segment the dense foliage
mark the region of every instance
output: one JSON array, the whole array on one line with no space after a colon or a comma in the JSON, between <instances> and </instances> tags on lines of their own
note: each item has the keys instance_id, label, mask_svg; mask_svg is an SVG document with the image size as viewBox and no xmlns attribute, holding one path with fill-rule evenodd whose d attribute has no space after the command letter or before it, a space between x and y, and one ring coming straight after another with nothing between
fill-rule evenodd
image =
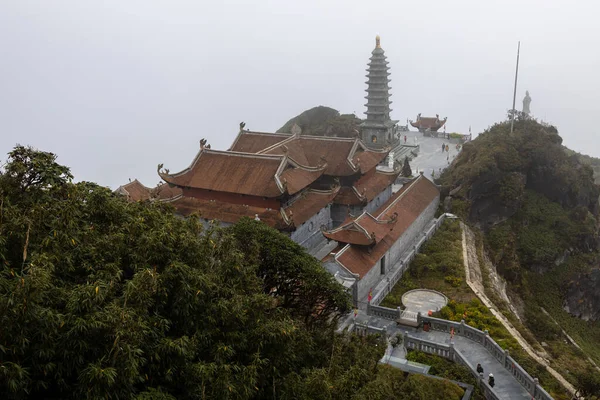
<instances>
[{"instance_id":1,"label":"dense foliage","mask_svg":"<svg viewBox=\"0 0 600 400\"><path fill-rule=\"evenodd\" d=\"M522 267L536 271L545 271L560 260L566 250L578 252L596 251L598 247L598 199L600 188L594 184L593 170L587 165L582 164L577 156L567 154L561 144L562 140L553 126L541 124L531 119L516 120L514 133L510 134L510 123L498 123L471 142L467 143L455 162L441 177L442 183L448 187L457 189L454 198L458 213L487 232L486 241L494 263L505 277L517 286L524 284Z\"/></svg>"},{"instance_id":2,"label":"dense foliage","mask_svg":"<svg viewBox=\"0 0 600 400\"><path fill-rule=\"evenodd\" d=\"M515 300L510 308L495 294L493 288L486 287L487 293L517 328L523 322L533 336L521 326L521 333L550 360L552 366L574 385L579 385L577 376L589 367L588 357L600 361L600 321L583 321L568 314L564 309L567 302L573 315L585 313L592 315L600 309L600 303L592 304L594 287L583 280L600 265L600 258L598 250L599 202L600 187L595 184L594 169L599 165L598 160L572 152L564 147L555 127L518 114L512 134L509 121L496 124L472 141L464 145L463 150L440 180L451 194L453 210L481 232L481 245L480 264L485 267L483 260L485 253L501 275L508 280L508 294ZM580 347L571 344L563 330L575 338ZM515 309L519 311L519 320L511 312Z\"/></svg>"},{"instance_id":3,"label":"dense foliage","mask_svg":"<svg viewBox=\"0 0 600 400\"><path fill-rule=\"evenodd\" d=\"M457 387L447 382L428 384L428 378L406 376L400 372L377 367L385 348L381 338L334 334L339 315L349 310L348 295L320 265L287 237L257 221L246 219L230 228L203 227L197 218L177 218L170 207L159 202L130 203L106 189L90 182L73 183L69 169L56 163L55 155L19 146L14 149L0 174L0 388L3 398L83 399L88 398L129 399L271 399L314 398L430 399L437 389L455 394Z\"/></svg>"}]
</instances>

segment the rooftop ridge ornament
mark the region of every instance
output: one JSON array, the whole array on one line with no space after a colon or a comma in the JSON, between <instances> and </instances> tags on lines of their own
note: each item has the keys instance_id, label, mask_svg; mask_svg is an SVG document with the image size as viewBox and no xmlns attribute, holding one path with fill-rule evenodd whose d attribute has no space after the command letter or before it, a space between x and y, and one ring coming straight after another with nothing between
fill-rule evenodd
<instances>
[{"instance_id":1,"label":"rooftop ridge ornament","mask_svg":"<svg viewBox=\"0 0 600 400\"><path fill-rule=\"evenodd\" d=\"M381 48L380 41L380 36L378 35L376 35L376 48Z\"/></svg>"}]
</instances>

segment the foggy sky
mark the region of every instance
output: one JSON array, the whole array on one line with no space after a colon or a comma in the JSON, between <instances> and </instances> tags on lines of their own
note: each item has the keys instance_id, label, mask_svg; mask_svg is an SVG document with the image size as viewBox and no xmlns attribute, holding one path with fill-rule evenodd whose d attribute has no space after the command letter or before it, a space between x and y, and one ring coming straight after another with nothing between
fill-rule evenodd
<instances>
[{"instance_id":1,"label":"foggy sky","mask_svg":"<svg viewBox=\"0 0 600 400\"><path fill-rule=\"evenodd\" d=\"M600 158L598 120L600 113L600 24L596 23L600 5L592 1L391 1L265 0L243 1L70 0L1 0L0 11L0 159L4 161L9 150L18 143L57 153L60 163L70 166L77 180L89 180L114 188L136 177L149 187L160 181L155 168L160 162L173 173L187 167L199 149L199 140L205 137L214 149L228 149L242 120L250 130L274 131L292 117L313 106L324 105L364 117L366 64L378 33L391 66L393 117L402 123L418 114L448 116L447 131L476 133L501 120L511 106L517 41L522 40L517 109L527 89L532 97L531 110L535 116L556 125L567 147Z\"/></svg>"}]
</instances>

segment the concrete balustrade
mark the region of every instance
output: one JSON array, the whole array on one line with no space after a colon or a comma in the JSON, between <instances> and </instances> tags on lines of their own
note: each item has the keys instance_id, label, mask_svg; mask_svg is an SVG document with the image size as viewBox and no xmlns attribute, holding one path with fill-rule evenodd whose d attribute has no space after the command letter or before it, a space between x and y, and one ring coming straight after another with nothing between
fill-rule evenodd
<instances>
[{"instance_id":1,"label":"concrete balustrade","mask_svg":"<svg viewBox=\"0 0 600 400\"><path fill-rule=\"evenodd\" d=\"M476 372L476 368L472 365L468 361L459 351L455 349L452 343L448 345L417 338L408 335L408 332L404 332L404 344L407 349L418 350L429 354L433 354L450 360L456 363L467 366L473 375L478 381L485 398L489 400L500 400L486 381Z\"/></svg>"},{"instance_id":2,"label":"concrete balustrade","mask_svg":"<svg viewBox=\"0 0 600 400\"><path fill-rule=\"evenodd\" d=\"M462 336L481 344L497 359L499 363L503 365L526 390L532 395L535 400L552 400L552 398L539 384L538 380L532 377L509 355L509 351L501 348L489 335L487 331L482 331L465 324L464 321L458 322L445 320L421 315L419 313L418 318L419 323L426 322L430 324L431 329L443 332L450 332L454 327L454 334Z\"/></svg>"},{"instance_id":3,"label":"concrete balustrade","mask_svg":"<svg viewBox=\"0 0 600 400\"><path fill-rule=\"evenodd\" d=\"M401 316L401 311L399 308L395 309L368 304L367 307L367 314L394 321L399 319Z\"/></svg>"}]
</instances>

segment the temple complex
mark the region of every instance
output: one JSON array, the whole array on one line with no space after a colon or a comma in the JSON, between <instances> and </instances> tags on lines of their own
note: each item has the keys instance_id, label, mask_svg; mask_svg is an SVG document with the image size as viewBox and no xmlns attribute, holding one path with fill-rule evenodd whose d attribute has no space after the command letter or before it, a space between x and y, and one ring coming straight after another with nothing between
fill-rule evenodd
<instances>
[{"instance_id":1,"label":"temple complex","mask_svg":"<svg viewBox=\"0 0 600 400\"><path fill-rule=\"evenodd\" d=\"M363 140L370 148L381 148L390 145L395 148L399 142L397 135L397 121L390 118L391 104L389 92L391 88L389 84L391 82L388 64L384 51L381 47L380 42L380 37L376 36L376 46L372 53L367 70L367 93L366 114L367 118L361 125L361 132Z\"/></svg>"},{"instance_id":2,"label":"temple complex","mask_svg":"<svg viewBox=\"0 0 600 400\"><path fill-rule=\"evenodd\" d=\"M244 216L254 218L290 235L292 239L308 249L312 249L325 241L320 229L332 229L351 215L375 209L392 195L392 186L401 170L381 170L376 167L388 156L389 148L369 149L359 138L336 138L302 135L298 126L293 126L294 133L284 134L257 132L241 129L228 151L214 150L203 144L189 167L177 173L170 173L159 165L159 176L179 194L162 201L172 204L178 213L185 216L196 213L205 221L217 221L223 225L234 223Z\"/></svg>"},{"instance_id":3,"label":"temple complex","mask_svg":"<svg viewBox=\"0 0 600 400\"><path fill-rule=\"evenodd\" d=\"M361 137L329 137L305 135L297 124L287 133L249 131L242 122L238 134L228 150L211 149L205 138L200 141L200 149L188 167L174 174L160 164L157 173L164 182L152 190L136 180L120 187L115 191L131 201L161 201L172 205L180 216L196 215L206 224L213 222L226 226L248 217L258 220L288 235L312 254L324 259L325 266L345 282L352 282L347 288L353 291L355 300L364 296L366 290L397 262L399 256L414 239L423 225L431 220L439 199L438 187L421 175L409 182L398 180L402 165L393 161L418 153L419 145L399 141L397 121L391 119L389 67L378 36L368 67L366 119L361 125ZM416 123L420 130L436 131L447 121L419 116ZM395 183L400 183L396 193L393 189Z\"/></svg>"}]
</instances>

